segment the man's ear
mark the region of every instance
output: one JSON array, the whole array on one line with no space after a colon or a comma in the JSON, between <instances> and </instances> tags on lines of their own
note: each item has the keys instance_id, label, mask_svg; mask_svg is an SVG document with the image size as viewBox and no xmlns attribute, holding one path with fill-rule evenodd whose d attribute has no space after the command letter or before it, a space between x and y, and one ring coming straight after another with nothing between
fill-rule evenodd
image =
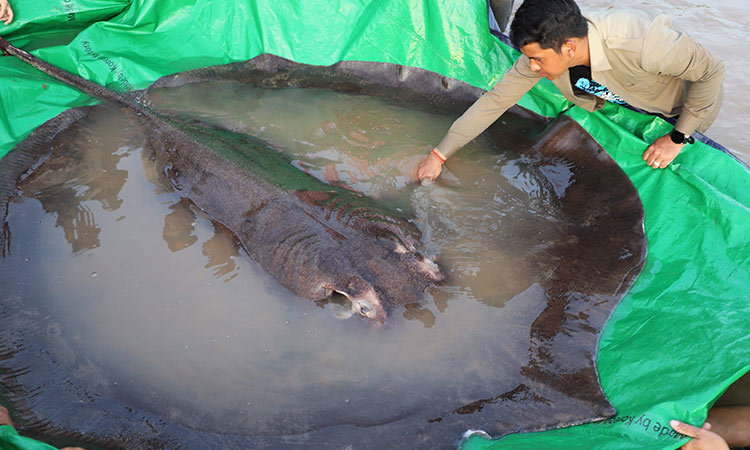
<instances>
[{"instance_id":1,"label":"man's ear","mask_svg":"<svg viewBox=\"0 0 750 450\"><path fill-rule=\"evenodd\" d=\"M572 40L568 40L563 44L563 48L567 56L572 58L575 54L576 50L576 43Z\"/></svg>"}]
</instances>

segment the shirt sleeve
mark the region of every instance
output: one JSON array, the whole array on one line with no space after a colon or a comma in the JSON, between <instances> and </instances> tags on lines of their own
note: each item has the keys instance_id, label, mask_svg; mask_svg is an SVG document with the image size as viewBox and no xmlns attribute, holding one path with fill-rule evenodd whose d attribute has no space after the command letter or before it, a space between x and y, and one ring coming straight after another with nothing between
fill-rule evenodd
<instances>
[{"instance_id":1,"label":"shirt sleeve","mask_svg":"<svg viewBox=\"0 0 750 450\"><path fill-rule=\"evenodd\" d=\"M461 116L452 124L447 133L438 145L438 150L448 158L459 149L475 138L486 129L506 111L520 100L541 78L538 74L530 69L529 61L526 56L521 55L514 64L490 90L484 94Z\"/></svg>"},{"instance_id":2,"label":"shirt sleeve","mask_svg":"<svg viewBox=\"0 0 750 450\"><path fill-rule=\"evenodd\" d=\"M691 37L672 28L668 17L663 15L656 18L647 32L642 55L642 65L648 72L679 78L685 82L685 90L682 110L674 128L686 135L692 134L710 114L715 105L721 99L721 91L725 73L725 66L722 60L695 42Z\"/></svg>"}]
</instances>

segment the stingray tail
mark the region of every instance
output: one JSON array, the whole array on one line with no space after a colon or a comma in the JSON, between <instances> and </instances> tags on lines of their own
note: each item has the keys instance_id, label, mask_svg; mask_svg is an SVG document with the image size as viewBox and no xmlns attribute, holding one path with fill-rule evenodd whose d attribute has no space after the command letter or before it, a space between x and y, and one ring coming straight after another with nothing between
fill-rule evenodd
<instances>
[{"instance_id":1,"label":"stingray tail","mask_svg":"<svg viewBox=\"0 0 750 450\"><path fill-rule=\"evenodd\" d=\"M150 116L154 114L140 105L119 93L64 70L38 58L14 46L0 36L0 50L8 54L16 57L45 73L62 82L74 87L87 94L100 99L111 101L123 106L132 108L141 113Z\"/></svg>"}]
</instances>

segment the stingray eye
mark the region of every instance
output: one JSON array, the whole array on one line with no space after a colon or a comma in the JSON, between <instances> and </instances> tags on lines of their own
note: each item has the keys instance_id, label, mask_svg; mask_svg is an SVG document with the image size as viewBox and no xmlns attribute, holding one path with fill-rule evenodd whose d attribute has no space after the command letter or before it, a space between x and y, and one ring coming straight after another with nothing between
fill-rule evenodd
<instances>
[{"instance_id":1,"label":"stingray eye","mask_svg":"<svg viewBox=\"0 0 750 450\"><path fill-rule=\"evenodd\" d=\"M360 313L365 316L366 316L370 313L371 309L366 306L361 306L360 309Z\"/></svg>"}]
</instances>

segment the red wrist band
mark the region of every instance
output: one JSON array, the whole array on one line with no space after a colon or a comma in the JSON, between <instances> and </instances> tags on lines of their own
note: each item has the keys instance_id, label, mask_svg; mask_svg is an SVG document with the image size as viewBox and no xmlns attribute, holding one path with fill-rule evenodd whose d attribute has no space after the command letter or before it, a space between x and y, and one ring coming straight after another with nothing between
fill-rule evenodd
<instances>
[{"instance_id":1,"label":"red wrist band","mask_svg":"<svg viewBox=\"0 0 750 450\"><path fill-rule=\"evenodd\" d=\"M441 161L441 163L445 163L446 159L437 149L438 148L434 148L431 153Z\"/></svg>"}]
</instances>

